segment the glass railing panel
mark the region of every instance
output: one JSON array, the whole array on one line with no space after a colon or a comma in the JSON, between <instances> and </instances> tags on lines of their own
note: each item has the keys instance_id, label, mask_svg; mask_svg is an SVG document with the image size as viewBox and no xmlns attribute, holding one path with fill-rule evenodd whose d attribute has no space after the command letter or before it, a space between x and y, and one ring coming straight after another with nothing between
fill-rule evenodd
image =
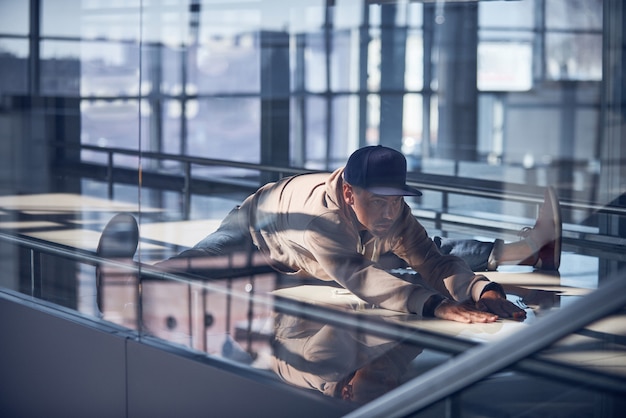
<instances>
[{"instance_id":1,"label":"glass railing panel","mask_svg":"<svg viewBox=\"0 0 626 418\"><path fill-rule=\"evenodd\" d=\"M91 315L97 316L96 301L95 270L97 250L102 229L113 213L121 212L134 214L138 212L136 204L110 200L102 197L91 197L67 193L38 193L4 196L0 197L1 216L0 221L1 244L4 252L2 260L3 271L12 272L10 281L3 282L2 286Z\"/></svg>"},{"instance_id":2,"label":"glass railing panel","mask_svg":"<svg viewBox=\"0 0 626 418\"><path fill-rule=\"evenodd\" d=\"M607 280L596 271L593 280L583 280L575 268L581 255L567 254L561 274L548 274L523 267L513 267L486 274L503 285L511 300L527 309L526 321L501 320L490 324L464 324L383 310L365 302L338 286L304 282L282 275L263 264L248 265L249 253L214 260L191 271L164 268L159 262L190 247L220 225L221 217L216 211L214 219L158 222L176 212L145 208L141 215L133 211L135 205L84 197L38 195L3 201L4 210L20 209L14 236L24 241L3 241L6 246L26 247L28 263L40 260L29 272L29 281L15 283L24 293L71 308L99 320L112 322L137 332L140 339L157 339L208 356L262 371L293 387L338 399L353 396L351 405L356 409L413 380L435 367L445 366L455 356L477 346L497 344L547 320L554 314L594 295L594 289ZM474 390L489 388L500 379L523 393L497 405L496 411L515 411L531 394L523 389L550 379L545 397L537 401L542 414L560 402L551 396L552 390L579 392L583 408L587 408L586 399L605 395L606 381L624 382L624 317L614 314L591 324L548 347L545 351L488 378L485 382L444 402L442 407L451 407L445 402L468 402L467 411L478 411L488 406L484 401L475 401ZM362 374L375 381L360 394L351 379ZM40 280L31 279L31 272L41 272ZM581 389L587 380L593 389ZM395 377L387 375L395 367ZM32 250L40 255L30 258ZM307 350L293 355L295 349ZM388 373L381 377L380 367ZM310 347L318 342L322 348Z\"/></svg>"}]
</instances>

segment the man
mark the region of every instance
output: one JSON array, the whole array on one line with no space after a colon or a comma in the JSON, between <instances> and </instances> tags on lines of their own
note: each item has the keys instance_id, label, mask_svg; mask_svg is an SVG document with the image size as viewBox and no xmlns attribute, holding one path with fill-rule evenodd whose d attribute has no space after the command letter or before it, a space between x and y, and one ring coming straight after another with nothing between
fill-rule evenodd
<instances>
[{"instance_id":1,"label":"man","mask_svg":"<svg viewBox=\"0 0 626 418\"><path fill-rule=\"evenodd\" d=\"M306 174L289 177L262 187L228 215L217 230L192 248L156 265L163 269L214 277L217 271L231 267L233 260L241 266L269 265L290 276L336 282L367 302L387 309L468 323L497 321L498 317L523 319L525 312L507 300L502 288L482 275L474 273L462 259L453 255L444 255L412 214L402 196L420 196L421 192L406 185L406 159L401 153L382 145L360 148L351 155L345 167L328 174ZM389 255L400 266L408 266L421 276L419 283L410 283L389 272ZM386 264L380 264L383 254Z\"/></svg>"}]
</instances>

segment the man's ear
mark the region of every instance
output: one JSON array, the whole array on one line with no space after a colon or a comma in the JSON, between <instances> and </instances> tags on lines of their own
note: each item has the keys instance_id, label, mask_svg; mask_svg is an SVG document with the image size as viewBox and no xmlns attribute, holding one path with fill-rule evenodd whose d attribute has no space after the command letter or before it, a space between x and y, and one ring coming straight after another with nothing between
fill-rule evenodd
<instances>
[{"instance_id":1,"label":"man's ear","mask_svg":"<svg viewBox=\"0 0 626 418\"><path fill-rule=\"evenodd\" d=\"M343 185L343 196L345 203L349 205L353 205L354 203L354 191L351 185L344 182Z\"/></svg>"}]
</instances>

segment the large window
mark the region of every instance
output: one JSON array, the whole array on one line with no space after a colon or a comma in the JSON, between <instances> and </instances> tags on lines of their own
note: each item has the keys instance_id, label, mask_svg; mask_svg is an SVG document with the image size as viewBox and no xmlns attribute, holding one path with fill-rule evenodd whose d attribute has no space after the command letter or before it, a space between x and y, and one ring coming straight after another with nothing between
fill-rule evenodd
<instances>
[{"instance_id":1,"label":"large window","mask_svg":"<svg viewBox=\"0 0 626 418\"><path fill-rule=\"evenodd\" d=\"M595 0L565 1L526 0L515 2L485 1L461 5L450 3L336 1L330 7L318 0L277 9L273 2L132 2L114 6L105 2L68 0L64 9L43 1L38 38L28 42L29 4L5 8L6 30L0 40L8 67L28 69L3 78L5 95L36 87L40 95L74 97L81 99L81 143L255 163L262 162L261 144L276 141L261 124L276 103L263 108L263 99L278 94L278 87L260 88L269 73L289 90L290 110L285 116L290 128L288 163L301 168L330 169L340 165L350 151L363 144L383 143L404 150L416 172L439 173L443 163L461 164L481 162L486 166L468 174L479 180L496 166L502 182L543 186L551 183L589 198L603 155L598 154L602 68L602 2ZM263 41L269 31L284 34L286 46ZM460 21L477 32L477 39L456 31ZM84 161L102 162L107 156L84 151ZM267 58L279 48L288 48L282 61ZM171 162L150 165L150 169L184 167ZM39 61L28 60L30 52L37 52ZM15 78L29 74L36 79Z\"/></svg>"}]
</instances>

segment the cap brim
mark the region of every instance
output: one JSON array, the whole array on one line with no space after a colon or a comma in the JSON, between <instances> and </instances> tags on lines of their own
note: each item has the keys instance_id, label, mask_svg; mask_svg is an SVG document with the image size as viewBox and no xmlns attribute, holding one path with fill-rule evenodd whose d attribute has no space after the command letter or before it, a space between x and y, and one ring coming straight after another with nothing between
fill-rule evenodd
<instances>
[{"instance_id":1,"label":"cap brim","mask_svg":"<svg viewBox=\"0 0 626 418\"><path fill-rule=\"evenodd\" d=\"M399 187L379 186L373 186L365 188L370 192L377 195L388 196L421 196L422 192L412 187L408 186Z\"/></svg>"}]
</instances>

